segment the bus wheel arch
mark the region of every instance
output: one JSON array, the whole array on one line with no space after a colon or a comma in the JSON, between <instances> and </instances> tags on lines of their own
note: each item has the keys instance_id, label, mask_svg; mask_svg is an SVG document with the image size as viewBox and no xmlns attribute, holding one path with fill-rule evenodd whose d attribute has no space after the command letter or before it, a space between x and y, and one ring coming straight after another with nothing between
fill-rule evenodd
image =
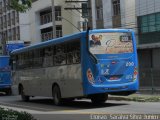
<instances>
[{"instance_id":1,"label":"bus wheel arch","mask_svg":"<svg viewBox=\"0 0 160 120\"><path fill-rule=\"evenodd\" d=\"M61 105L62 101L61 95L61 91L59 85L56 83L55 82L52 86L52 95L54 100L54 104L58 106Z\"/></svg>"},{"instance_id":2,"label":"bus wheel arch","mask_svg":"<svg viewBox=\"0 0 160 120\"><path fill-rule=\"evenodd\" d=\"M29 101L30 96L25 95L24 88L22 84L19 84L18 88L19 92L20 96L21 94L21 99L26 102Z\"/></svg>"}]
</instances>

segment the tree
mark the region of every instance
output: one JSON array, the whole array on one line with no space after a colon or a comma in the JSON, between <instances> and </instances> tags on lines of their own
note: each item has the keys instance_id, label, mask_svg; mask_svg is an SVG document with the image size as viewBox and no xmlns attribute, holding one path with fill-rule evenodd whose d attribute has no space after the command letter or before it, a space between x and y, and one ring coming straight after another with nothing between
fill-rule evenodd
<instances>
[{"instance_id":1,"label":"tree","mask_svg":"<svg viewBox=\"0 0 160 120\"><path fill-rule=\"evenodd\" d=\"M33 0L10 0L10 7L15 10L19 12L23 12L21 13L26 12L26 9L27 11L30 7L31 9L32 1Z\"/></svg>"}]
</instances>

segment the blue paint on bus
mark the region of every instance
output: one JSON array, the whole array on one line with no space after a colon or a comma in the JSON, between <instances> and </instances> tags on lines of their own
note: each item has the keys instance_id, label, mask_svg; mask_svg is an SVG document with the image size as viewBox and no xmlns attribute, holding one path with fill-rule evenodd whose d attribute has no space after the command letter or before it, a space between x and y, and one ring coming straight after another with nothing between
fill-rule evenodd
<instances>
[{"instance_id":1,"label":"blue paint on bus","mask_svg":"<svg viewBox=\"0 0 160 120\"><path fill-rule=\"evenodd\" d=\"M11 70L9 65L9 61L10 57L8 56L0 56L0 92L7 92L5 93L10 94L11 90Z\"/></svg>"},{"instance_id":2,"label":"blue paint on bus","mask_svg":"<svg viewBox=\"0 0 160 120\"><path fill-rule=\"evenodd\" d=\"M83 41L82 50L82 59L83 77L84 85L83 83L84 89L85 96L86 95L90 94L103 93L107 93L121 95L128 95L137 91L139 87L138 77L137 73L138 73L137 69L138 69L137 53L136 46L136 41L134 33L132 30L112 29L108 30L93 30L88 34L99 33L106 33L110 32L112 33L117 32L121 33L122 32L129 33L127 32L132 33L133 50L134 51L130 53L114 54L95 54L95 56L98 61L98 62L96 65L93 59L88 52L86 52L87 47L85 43L86 39L85 38L81 41ZM88 82L88 77L87 79L86 73L87 69L91 69L93 75L94 81L94 83L92 83ZM107 74L102 74L101 71L105 71L106 70L110 72ZM132 63L135 65L130 66L126 66L127 63ZM134 76L135 73L136 78L133 78Z\"/></svg>"},{"instance_id":3,"label":"blue paint on bus","mask_svg":"<svg viewBox=\"0 0 160 120\"><path fill-rule=\"evenodd\" d=\"M85 96L89 95L103 93L113 94L120 95L128 95L134 93L138 90L139 86L138 75L138 63L137 58L136 41L134 33L132 30L118 29L105 29L101 30L90 30L88 35L92 34L107 33L123 33L127 34L131 33L131 38L133 38L129 41L133 44L132 46L133 48L127 46L128 44L124 47L128 48L126 49L131 48L131 52L119 53L113 53L99 54L97 53L93 54L88 50L92 47L89 44L89 40L87 45L86 43L89 36L87 36L87 32L83 32L72 35L69 35L61 38L57 38L53 40L48 41L27 47L13 51L11 55L14 55L37 48L41 48L71 40L75 38L81 38L81 61L82 73L83 91ZM125 39L121 41L125 43ZM120 48L124 45L119 45ZM97 62L94 62L96 58ZM107 38L107 34L105 37Z\"/></svg>"}]
</instances>

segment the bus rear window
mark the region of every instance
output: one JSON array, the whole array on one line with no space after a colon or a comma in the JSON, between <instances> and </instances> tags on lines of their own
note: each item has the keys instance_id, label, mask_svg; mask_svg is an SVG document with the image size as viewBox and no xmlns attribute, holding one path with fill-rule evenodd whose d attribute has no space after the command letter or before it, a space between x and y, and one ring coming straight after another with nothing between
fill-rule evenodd
<instances>
[{"instance_id":1,"label":"bus rear window","mask_svg":"<svg viewBox=\"0 0 160 120\"><path fill-rule=\"evenodd\" d=\"M133 47L132 34L128 32L112 32L110 33L93 33L89 35L90 48L90 52L93 54L117 54L128 53L132 53L133 51Z\"/></svg>"}]
</instances>

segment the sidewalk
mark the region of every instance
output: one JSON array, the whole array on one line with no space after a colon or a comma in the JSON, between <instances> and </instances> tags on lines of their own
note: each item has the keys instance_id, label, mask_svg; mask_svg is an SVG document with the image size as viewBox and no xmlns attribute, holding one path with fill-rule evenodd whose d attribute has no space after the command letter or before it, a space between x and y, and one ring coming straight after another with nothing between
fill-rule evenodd
<instances>
[{"instance_id":1,"label":"sidewalk","mask_svg":"<svg viewBox=\"0 0 160 120\"><path fill-rule=\"evenodd\" d=\"M132 95L126 96L117 96L109 95L109 100L113 100L124 101L129 101L144 102L160 102L160 95L158 95L152 94L154 95L148 94L141 94L137 93Z\"/></svg>"}]
</instances>

